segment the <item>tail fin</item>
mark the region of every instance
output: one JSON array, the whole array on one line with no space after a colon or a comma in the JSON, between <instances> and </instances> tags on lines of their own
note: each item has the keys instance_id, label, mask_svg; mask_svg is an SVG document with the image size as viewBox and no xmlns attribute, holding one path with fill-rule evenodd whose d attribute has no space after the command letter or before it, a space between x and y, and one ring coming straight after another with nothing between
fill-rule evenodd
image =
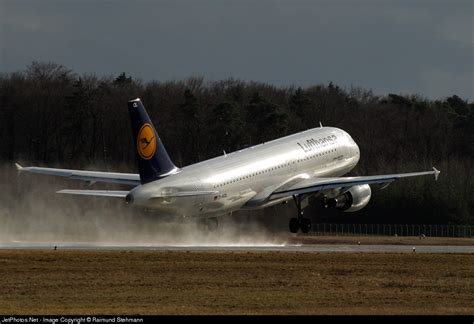
<instances>
[{"instance_id":1,"label":"tail fin","mask_svg":"<svg viewBox=\"0 0 474 324\"><path fill-rule=\"evenodd\" d=\"M138 98L128 102L128 108L131 120L131 124L135 143L137 151L137 155L140 178L141 183L144 184L166 176L179 170L172 162L155 129L140 99Z\"/></svg>"}]
</instances>

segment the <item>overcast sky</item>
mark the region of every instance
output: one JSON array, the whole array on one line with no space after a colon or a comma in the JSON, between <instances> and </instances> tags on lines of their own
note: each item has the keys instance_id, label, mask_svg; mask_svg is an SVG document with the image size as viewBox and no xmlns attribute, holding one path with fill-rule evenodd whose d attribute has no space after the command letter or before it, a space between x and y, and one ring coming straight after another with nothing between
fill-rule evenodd
<instances>
[{"instance_id":1,"label":"overcast sky","mask_svg":"<svg viewBox=\"0 0 474 324\"><path fill-rule=\"evenodd\" d=\"M331 81L343 87L360 86L382 95L389 93L417 94L434 99L456 94L472 101L474 96L474 1L447 0L443 1L412 0L408 1L234 1L227 0L189 1L80 1L68 0L58 1L44 0L40 1L0 0L0 72L20 71L33 61L50 61L64 65L78 73L90 72L99 75L116 75L123 71L132 76L144 80L171 80L200 75L209 80L233 78L268 82L278 86L294 85L307 86Z\"/></svg>"}]
</instances>

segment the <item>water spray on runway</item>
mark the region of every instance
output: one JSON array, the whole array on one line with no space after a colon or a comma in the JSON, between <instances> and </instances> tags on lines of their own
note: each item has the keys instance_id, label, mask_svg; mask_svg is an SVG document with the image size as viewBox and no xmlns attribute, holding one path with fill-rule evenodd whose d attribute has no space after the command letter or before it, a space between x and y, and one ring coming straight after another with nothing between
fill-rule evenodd
<instances>
[{"instance_id":1,"label":"water spray on runway","mask_svg":"<svg viewBox=\"0 0 474 324\"><path fill-rule=\"evenodd\" d=\"M57 194L54 191L70 186L72 182L54 178L17 175L11 168L3 168L2 176L5 180L0 187L3 193L0 199L0 243L46 243L57 244L66 243L106 245L181 246L281 246L287 243L288 234L285 226L276 231L273 219L258 213L241 213L231 216L219 217L219 228L214 232L200 229L195 219L186 219L164 220L159 214L142 212L126 206L120 200L70 196ZM286 218L282 215L282 221L286 223Z\"/></svg>"}]
</instances>

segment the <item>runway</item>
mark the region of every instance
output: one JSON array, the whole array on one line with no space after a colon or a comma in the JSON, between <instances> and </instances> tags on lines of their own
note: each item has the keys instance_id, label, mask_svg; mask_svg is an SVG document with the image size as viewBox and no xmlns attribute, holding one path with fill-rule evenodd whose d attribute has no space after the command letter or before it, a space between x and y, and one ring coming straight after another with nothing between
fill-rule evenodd
<instances>
[{"instance_id":1,"label":"runway","mask_svg":"<svg viewBox=\"0 0 474 324\"><path fill-rule=\"evenodd\" d=\"M270 244L252 245L204 245L200 246L180 245L127 244L128 243L77 243L73 242L63 243L59 243L43 242L39 243L23 242L8 242L6 243L0 243L0 249L22 249L27 250L31 249L46 250L74 250L95 251L99 250L108 251L169 251L212 252L292 252L319 253L420 253L474 253L474 246L421 245L419 246L401 245L355 245L333 244L290 244L274 245Z\"/></svg>"}]
</instances>

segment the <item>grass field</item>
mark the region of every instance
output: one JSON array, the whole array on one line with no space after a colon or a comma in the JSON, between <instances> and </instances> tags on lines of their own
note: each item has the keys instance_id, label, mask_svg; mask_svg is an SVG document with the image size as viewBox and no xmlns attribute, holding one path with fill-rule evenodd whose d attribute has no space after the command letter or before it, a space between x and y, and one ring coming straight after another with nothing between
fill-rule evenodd
<instances>
[{"instance_id":1,"label":"grass field","mask_svg":"<svg viewBox=\"0 0 474 324\"><path fill-rule=\"evenodd\" d=\"M474 255L462 254L325 253L263 252L214 252L90 251L2 250L0 254L0 313L9 314L474 314Z\"/></svg>"}]
</instances>

